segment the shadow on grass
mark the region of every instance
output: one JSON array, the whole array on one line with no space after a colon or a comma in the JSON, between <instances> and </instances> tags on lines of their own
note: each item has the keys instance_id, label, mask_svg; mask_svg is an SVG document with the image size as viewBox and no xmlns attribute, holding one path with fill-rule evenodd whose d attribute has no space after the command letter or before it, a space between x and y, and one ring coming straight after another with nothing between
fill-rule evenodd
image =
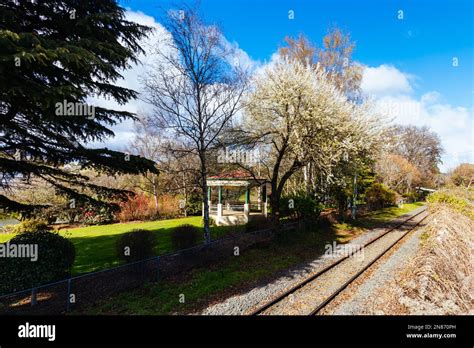
<instances>
[{"instance_id":1,"label":"shadow on grass","mask_svg":"<svg viewBox=\"0 0 474 348\"><path fill-rule=\"evenodd\" d=\"M92 272L117 266L123 263L118 257L116 249L116 241L124 234L110 234L112 235L77 237L71 237L70 240L75 245L76 251L76 258L73 267L73 275ZM174 228L148 229L156 235L156 243L154 249L156 256L174 251L171 241L171 234ZM236 234L244 230L245 226L217 226L211 228L211 239L214 240ZM198 244L203 242L203 236L199 239Z\"/></svg>"},{"instance_id":2,"label":"shadow on grass","mask_svg":"<svg viewBox=\"0 0 474 348\"><path fill-rule=\"evenodd\" d=\"M224 298L245 293L256 287L265 286L281 276L293 278L313 269L310 262L324 254L326 244L334 242L342 245L347 236L323 221L308 228L298 228L279 233L275 237L271 242L257 245L247 250L238 256L226 259L206 267L198 268L170 279L163 280L158 283L150 283L141 288L120 294L109 300L103 301L95 306L82 309L80 313L89 314L146 314L150 315L169 314L177 311L182 313L191 312ZM186 294L186 304L179 303L177 294Z\"/></svg>"}]
</instances>

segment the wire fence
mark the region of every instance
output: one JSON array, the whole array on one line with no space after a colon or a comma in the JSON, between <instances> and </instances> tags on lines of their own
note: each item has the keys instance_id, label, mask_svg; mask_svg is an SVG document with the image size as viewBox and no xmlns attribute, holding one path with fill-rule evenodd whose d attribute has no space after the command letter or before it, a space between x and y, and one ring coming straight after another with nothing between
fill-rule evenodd
<instances>
[{"instance_id":1,"label":"wire fence","mask_svg":"<svg viewBox=\"0 0 474 348\"><path fill-rule=\"evenodd\" d=\"M260 243L267 243L273 238L275 230L270 228L251 232L240 233L236 235L215 240L210 243L197 246L171 253L164 254L144 260L126 264L108 269L72 277L66 279L5 295L0 296L0 314L20 314L24 315L35 314L43 315L62 314L83 306L95 303L118 293L139 287L148 282L157 282L169 276L214 263L236 255L247 249ZM283 231L295 228L303 222L298 221L284 224L278 230Z\"/></svg>"}]
</instances>

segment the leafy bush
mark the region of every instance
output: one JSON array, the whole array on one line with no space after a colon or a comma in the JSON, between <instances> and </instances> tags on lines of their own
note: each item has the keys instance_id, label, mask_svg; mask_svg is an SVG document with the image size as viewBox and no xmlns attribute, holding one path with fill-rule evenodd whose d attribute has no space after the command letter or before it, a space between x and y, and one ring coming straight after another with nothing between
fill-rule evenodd
<instances>
[{"instance_id":1,"label":"leafy bush","mask_svg":"<svg viewBox=\"0 0 474 348\"><path fill-rule=\"evenodd\" d=\"M192 192L188 197L187 201L186 202L186 210L188 215L191 216L197 216L202 215L202 200L201 195L197 192Z\"/></svg>"},{"instance_id":2,"label":"leafy bush","mask_svg":"<svg viewBox=\"0 0 474 348\"><path fill-rule=\"evenodd\" d=\"M467 202L463 199L455 196L454 195L447 192L439 191L438 191L431 194L427 197L427 201L431 203L447 203L447 204L461 209L467 206Z\"/></svg>"},{"instance_id":3,"label":"leafy bush","mask_svg":"<svg viewBox=\"0 0 474 348\"><path fill-rule=\"evenodd\" d=\"M59 205L54 205L47 208L43 209L37 214L37 218L46 220L50 224L54 224L57 220L64 221L70 224L74 222L75 219L81 211L75 208L70 208L69 205L61 205L57 204Z\"/></svg>"},{"instance_id":4,"label":"leafy bush","mask_svg":"<svg viewBox=\"0 0 474 348\"><path fill-rule=\"evenodd\" d=\"M470 199L469 194L458 189L453 190L449 190L437 191L429 195L426 200L430 203L438 203L445 204L458 211L466 215L472 219L474 219L474 205Z\"/></svg>"},{"instance_id":5,"label":"leafy bush","mask_svg":"<svg viewBox=\"0 0 474 348\"><path fill-rule=\"evenodd\" d=\"M117 240L116 244L116 248L118 257L126 262L133 262L153 257L155 255L154 248L156 240L155 235L151 231L138 229L124 234Z\"/></svg>"},{"instance_id":6,"label":"leafy bush","mask_svg":"<svg viewBox=\"0 0 474 348\"><path fill-rule=\"evenodd\" d=\"M120 222L123 222L139 220L153 220L157 219L159 215L157 209L155 205L154 199L143 194L135 194L137 195L131 196L124 202L120 203L120 212L116 215Z\"/></svg>"},{"instance_id":7,"label":"leafy bush","mask_svg":"<svg viewBox=\"0 0 474 348\"><path fill-rule=\"evenodd\" d=\"M322 210L322 206L317 203L316 200L308 196L302 194L300 195L293 195L280 198L280 216L294 218L298 219L303 218L318 217Z\"/></svg>"},{"instance_id":8,"label":"leafy bush","mask_svg":"<svg viewBox=\"0 0 474 348\"><path fill-rule=\"evenodd\" d=\"M411 203L419 201L422 199L422 195L416 192L409 192L409 193L402 194L404 198L407 203Z\"/></svg>"},{"instance_id":9,"label":"leafy bush","mask_svg":"<svg viewBox=\"0 0 474 348\"><path fill-rule=\"evenodd\" d=\"M176 251L183 249L189 248L195 246L198 242L201 236L201 230L195 226L187 224L184 224L173 229L171 236L171 240L173 248Z\"/></svg>"},{"instance_id":10,"label":"leafy bush","mask_svg":"<svg viewBox=\"0 0 474 348\"><path fill-rule=\"evenodd\" d=\"M391 206L396 205L397 194L386 186L380 183L374 183L365 191L365 199L368 205L373 209L378 209L383 208L387 206Z\"/></svg>"},{"instance_id":11,"label":"leafy bush","mask_svg":"<svg viewBox=\"0 0 474 348\"><path fill-rule=\"evenodd\" d=\"M165 194L161 194L158 198L158 211L161 218L165 218L167 219L179 217L184 215L184 209L181 208L182 205L181 200L185 200L179 195Z\"/></svg>"},{"instance_id":12,"label":"leafy bush","mask_svg":"<svg viewBox=\"0 0 474 348\"><path fill-rule=\"evenodd\" d=\"M78 208L79 210L78 218L78 222L87 225L99 225L111 223L117 220L113 209L105 206L99 207L94 206L90 205L86 205L88 206Z\"/></svg>"},{"instance_id":13,"label":"leafy bush","mask_svg":"<svg viewBox=\"0 0 474 348\"><path fill-rule=\"evenodd\" d=\"M38 224L38 230L32 231L24 232L16 236L8 242L2 245L2 250L17 248L17 250L25 249L26 244L32 247L30 257L0 257L0 293L3 294L26 289L65 278L69 276L75 257L75 249L73 244L66 238L56 233L43 228Z\"/></svg>"},{"instance_id":14,"label":"leafy bush","mask_svg":"<svg viewBox=\"0 0 474 348\"><path fill-rule=\"evenodd\" d=\"M41 231L47 231L51 229L46 221L37 219L26 219L13 227L11 232L15 234L19 234L23 233Z\"/></svg>"}]
</instances>

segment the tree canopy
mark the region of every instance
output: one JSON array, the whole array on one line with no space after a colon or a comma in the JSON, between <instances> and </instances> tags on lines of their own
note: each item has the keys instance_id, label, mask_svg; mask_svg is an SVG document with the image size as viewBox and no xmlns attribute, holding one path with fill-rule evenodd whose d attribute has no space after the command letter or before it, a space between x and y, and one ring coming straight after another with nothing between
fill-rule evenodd
<instances>
[{"instance_id":1,"label":"tree canopy","mask_svg":"<svg viewBox=\"0 0 474 348\"><path fill-rule=\"evenodd\" d=\"M263 170L272 186L271 205L274 214L278 220L279 198L284 186L289 178L308 163L312 163L317 172L331 178L334 170L345 156L350 156L353 163L361 161L372 152L377 143L380 128L377 120L366 105L358 105L348 101L346 97L336 86L334 82L322 68L303 64L299 59L286 59L267 69L264 75L256 78L253 91L246 102L246 115L244 131L249 138L249 143L261 144L264 154Z\"/></svg>"},{"instance_id":2,"label":"tree canopy","mask_svg":"<svg viewBox=\"0 0 474 348\"><path fill-rule=\"evenodd\" d=\"M2 175L0 187L5 192L17 181L27 181L36 176L54 186L59 194L90 203L101 204L101 198L123 194L120 190L114 190L91 184L87 177L67 168L70 163L110 174L123 173L137 173L148 170L156 171L153 161L104 148L88 148L86 144L115 135L109 127L135 116L130 113L86 104L87 98L93 96L111 98L120 104L124 104L138 95L135 91L115 85L115 81L121 77L120 71L129 68L131 62L136 62L138 53L142 51L138 41L148 33L149 28L125 19L124 11L114 0L92 1L74 1L53 0L49 1L7 1L0 5L0 112L0 168ZM0 194L0 207L20 211L28 211L34 207L10 200L6 195Z\"/></svg>"}]
</instances>

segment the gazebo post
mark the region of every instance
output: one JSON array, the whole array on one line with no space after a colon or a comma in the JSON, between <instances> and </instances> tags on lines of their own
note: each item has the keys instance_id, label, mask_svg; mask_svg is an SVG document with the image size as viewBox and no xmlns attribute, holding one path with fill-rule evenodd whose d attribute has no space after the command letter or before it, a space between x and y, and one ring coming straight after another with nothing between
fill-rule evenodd
<instances>
[{"instance_id":1,"label":"gazebo post","mask_svg":"<svg viewBox=\"0 0 474 348\"><path fill-rule=\"evenodd\" d=\"M263 202L264 207L263 211L266 218L268 216L267 203L266 185L267 184L263 184L262 189L262 199L264 203Z\"/></svg>"},{"instance_id":2,"label":"gazebo post","mask_svg":"<svg viewBox=\"0 0 474 348\"><path fill-rule=\"evenodd\" d=\"M212 198L211 197L212 190L211 186L208 186L208 199L209 215L211 211Z\"/></svg>"},{"instance_id":3,"label":"gazebo post","mask_svg":"<svg viewBox=\"0 0 474 348\"><path fill-rule=\"evenodd\" d=\"M246 191L244 209L244 214L246 222L250 221L249 220L250 208L250 186L247 186Z\"/></svg>"},{"instance_id":4,"label":"gazebo post","mask_svg":"<svg viewBox=\"0 0 474 348\"><path fill-rule=\"evenodd\" d=\"M257 208L260 212L262 208L261 203L262 205L262 185L259 185L258 187L257 198L258 196L257 203Z\"/></svg>"},{"instance_id":5,"label":"gazebo post","mask_svg":"<svg viewBox=\"0 0 474 348\"><path fill-rule=\"evenodd\" d=\"M218 186L218 199L217 212L217 216L218 218L222 217L222 186Z\"/></svg>"}]
</instances>

